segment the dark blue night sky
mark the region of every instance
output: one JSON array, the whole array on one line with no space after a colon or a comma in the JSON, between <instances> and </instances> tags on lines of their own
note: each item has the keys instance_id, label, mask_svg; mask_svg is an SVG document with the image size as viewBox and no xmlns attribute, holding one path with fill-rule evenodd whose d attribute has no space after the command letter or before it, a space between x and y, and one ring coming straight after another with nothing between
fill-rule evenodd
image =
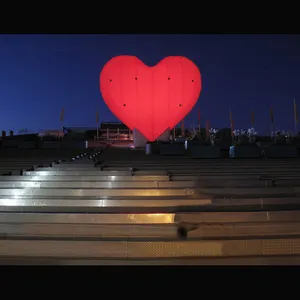
<instances>
[{"instance_id":1,"label":"dark blue night sky","mask_svg":"<svg viewBox=\"0 0 300 300\"><path fill-rule=\"evenodd\" d=\"M277 129L294 130L293 115L293 97L297 102L300 111L300 35L294 35L174 35L125 35L48 35L0 35L0 90L1 108L0 129L5 130L27 128L31 130L60 128L59 117L63 106L65 110L65 126L96 126L96 110L99 110L100 121L116 121L102 100L99 89L99 74L103 66L111 57L122 54L135 55L149 65L154 65L165 56L180 55L188 57L198 65L202 75L203 89L198 102L204 127L204 120L209 119L212 127L229 127L229 111L231 107L236 128L249 128L251 123L251 108L255 113L256 127L259 133L266 133L269 129L269 106L273 106ZM186 118L186 127L197 122L197 106Z\"/></svg>"}]
</instances>

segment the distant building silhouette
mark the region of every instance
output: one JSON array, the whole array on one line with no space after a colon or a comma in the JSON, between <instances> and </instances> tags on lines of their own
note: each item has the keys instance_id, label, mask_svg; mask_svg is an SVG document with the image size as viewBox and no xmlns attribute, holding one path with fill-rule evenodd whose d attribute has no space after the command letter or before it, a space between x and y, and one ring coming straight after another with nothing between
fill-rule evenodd
<instances>
[{"instance_id":1,"label":"distant building silhouette","mask_svg":"<svg viewBox=\"0 0 300 300\"><path fill-rule=\"evenodd\" d=\"M100 125L100 129L114 129L125 130L129 130L129 128L124 124L120 122L102 122Z\"/></svg>"}]
</instances>

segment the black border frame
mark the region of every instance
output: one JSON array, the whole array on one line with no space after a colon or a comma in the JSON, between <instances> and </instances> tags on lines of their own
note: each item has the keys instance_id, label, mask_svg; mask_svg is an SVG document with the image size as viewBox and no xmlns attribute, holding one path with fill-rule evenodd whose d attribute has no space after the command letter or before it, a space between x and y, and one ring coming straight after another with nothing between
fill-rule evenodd
<instances>
[{"instance_id":1,"label":"black border frame","mask_svg":"<svg viewBox=\"0 0 300 300\"><path fill-rule=\"evenodd\" d=\"M52 292L56 293L56 297L68 297L79 296L90 297L91 289L96 288L93 297L119 297L134 297L145 298L151 295L158 286L158 294L155 290L155 297L169 297L174 295L180 298L206 298L211 299L219 295L223 297L237 295L240 299L279 296L292 296L292 289L297 289L299 267L280 267L244 266L232 267L208 266L210 267L176 266L165 267L161 266L154 267L148 266L82 266L78 267L70 266L29 266L25 267L4 266L0 268L2 277L3 299L5 296L3 290L20 293L29 288L31 293L39 297L45 297ZM82 290L84 294L79 295L78 289Z\"/></svg>"},{"instance_id":2,"label":"black border frame","mask_svg":"<svg viewBox=\"0 0 300 300\"><path fill-rule=\"evenodd\" d=\"M57 297L69 297L80 288L85 290L84 297L90 297L89 284L96 287L94 297L108 297L105 287L112 292L111 298L119 291L122 298L136 296L144 298L154 291L154 286L159 285L160 291L155 297L165 297L162 292L166 291L167 298L172 293L179 297L194 298L214 298L218 292L223 297L230 297L235 293L240 298L250 297L251 291L257 297L269 297L273 294L280 296L279 289L284 291L283 297L291 293L292 287L297 288L299 267L268 267L264 266L246 267L212 266L208 267L140 266L38 266L0 266L4 299L4 291L22 293L25 286L34 295L41 297L48 296L48 292L55 291ZM3 17L1 21L1 34L10 33L27 33L110 34L169 33L178 34L237 33L241 34L250 33L288 33L297 34L298 16L294 15L297 10L289 7L287 13L281 3L278 8L272 3L251 3L239 2L244 6L234 5L230 6L227 2L222 3L176 2L172 8L164 7L164 3L140 2L138 7L128 7L122 8L115 2L111 3L112 8L108 8L101 4L102 13L98 2L93 6L88 5L85 10L83 2L75 8L73 4L66 5L67 9L63 10L62 4L58 7L49 5L39 10L33 6L17 7L22 16L16 15L16 8L3 10ZM207 7L210 3L212 7L211 12ZM64 294L60 287L67 289ZM262 295L264 288L267 295Z\"/></svg>"},{"instance_id":3,"label":"black border frame","mask_svg":"<svg viewBox=\"0 0 300 300\"><path fill-rule=\"evenodd\" d=\"M205 34L209 33L228 34L234 33L243 34L247 33L264 34L299 34L298 25L297 6L285 6L281 3L253 2L192 2L181 1L168 3L158 2L98 2L90 3L85 6L83 2L56 5L52 3L41 8L27 4L18 4L17 8L13 5L9 8L9 3L5 3L6 7L2 7L2 17L0 21L1 26L0 33L37 33L42 34L46 33L93 34L131 34L146 33L161 34L165 33L182 34Z\"/></svg>"}]
</instances>

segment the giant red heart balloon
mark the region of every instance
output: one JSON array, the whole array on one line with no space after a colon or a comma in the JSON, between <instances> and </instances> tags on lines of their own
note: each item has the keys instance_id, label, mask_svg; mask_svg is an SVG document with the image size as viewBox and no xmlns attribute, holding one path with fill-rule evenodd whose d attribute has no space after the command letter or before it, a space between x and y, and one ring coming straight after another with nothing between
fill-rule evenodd
<instances>
[{"instance_id":1,"label":"giant red heart balloon","mask_svg":"<svg viewBox=\"0 0 300 300\"><path fill-rule=\"evenodd\" d=\"M137 129L146 137L148 141L154 141L165 131L174 127L189 113L196 103L200 94L202 85L200 72L197 66L190 60L181 56L173 56L167 57L162 60L156 65L152 67L147 66L135 56L117 56L108 61L103 68L100 74L100 89L104 100L114 115L131 129Z\"/></svg>"}]
</instances>

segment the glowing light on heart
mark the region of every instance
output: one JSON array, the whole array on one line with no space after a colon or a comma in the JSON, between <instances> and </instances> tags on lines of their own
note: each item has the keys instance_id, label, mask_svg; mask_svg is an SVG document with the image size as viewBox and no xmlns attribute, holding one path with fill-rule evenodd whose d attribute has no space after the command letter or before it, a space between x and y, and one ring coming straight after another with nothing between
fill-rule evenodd
<instances>
[{"instance_id":1,"label":"glowing light on heart","mask_svg":"<svg viewBox=\"0 0 300 300\"><path fill-rule=\"evenodd\" d=\"M173 56L167 57L162 60L156 65L152 67L147 66L135 56L117 56L108 61L103 68L100 74L100 88L103 99L111 111L115 116L132 130L137 129L146 137L148 141L154 141L165 131L169 128L171 129L183 119L192 109L198 100L202 86L201 75L197 66L190 60L181 56Z\"/></svg>"}]
</instances>

